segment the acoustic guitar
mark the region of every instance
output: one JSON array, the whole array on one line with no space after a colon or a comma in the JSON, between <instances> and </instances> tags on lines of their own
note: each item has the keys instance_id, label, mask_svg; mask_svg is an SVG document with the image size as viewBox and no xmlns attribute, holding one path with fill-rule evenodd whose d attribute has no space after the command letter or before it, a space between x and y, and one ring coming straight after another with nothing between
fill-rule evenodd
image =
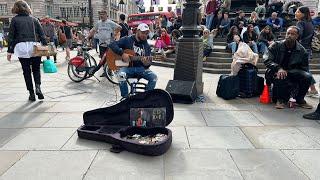
<instances>
[{"instance_id":1,"label":"acoustic guitar","mask_svg":"<svg viewBox=\"0 0 320 180\"><path fill-rule=\"evenodd\" d=\"M164 55L146 56L136 56L134 51L130 49L126 49L125 48L124 53L129 54L130 58L130 62L125 62L123 61L121 56L115 53L110 49L109 48L106 54L107 62L107 64L110 70L115 71L122 67L128 67L132 61L140 61L146 66L152 65L151 64L152 60L155 59L159 60L159 59L163 60L164 59Z\"/></svg>"}]
</instances>

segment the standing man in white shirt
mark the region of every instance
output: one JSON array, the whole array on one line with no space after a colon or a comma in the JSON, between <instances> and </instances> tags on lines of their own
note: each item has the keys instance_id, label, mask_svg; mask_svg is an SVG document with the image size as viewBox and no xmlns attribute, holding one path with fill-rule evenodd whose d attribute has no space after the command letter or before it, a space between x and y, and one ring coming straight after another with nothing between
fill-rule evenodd
<instances>
[{"instance_id":1,"label":"standing man in white shirt","mask_svg":"<svg viewBox=\"0 0 320 180\"><path fill-rule=\"evenodd\" d=\"M114 36L121 30L121 26L113 21L108 19L107 11L103 10L99 11L99 15L100 19L90 31L89 35L88 35L87 39L89 39L93 37L96 32L96 37L98 38L99 42L99 46L100 58L102 58L104 54L107 50L110 43L114 41ZM99 65L93 69L90 70L89 74L93 74L97 71L104 65L105 61L105 60L102 59L99 63Z\"/></svg>"}]
</instances>

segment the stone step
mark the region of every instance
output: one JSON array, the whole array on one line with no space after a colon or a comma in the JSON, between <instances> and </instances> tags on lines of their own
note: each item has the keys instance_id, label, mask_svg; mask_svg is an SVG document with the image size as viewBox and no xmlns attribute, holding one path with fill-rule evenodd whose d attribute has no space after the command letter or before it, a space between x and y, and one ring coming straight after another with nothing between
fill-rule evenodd
<instances>
[{"instance_id":1,"label":"stone step","mask_svg":"<svg viewBox=\"0 0 320 180\"><path fill-rule=\"evenodd\" d=\"M215 47L216 46L224 46L225 47L227 45L226 41L223 41L219 42L221 41L217 41L213 43Z\"/></svg>"},{"instance_id":2,"label":"stone step","mask_svg":"<svg viewBox=\"0 0 320 180\"><path fill-rule=\"evenodd\" d=\"M207 57L207 58L206 62L221 63L231 63L233 61L232 57L214 57L211 56ZM311 65L315 68L319 68L320 70L320 64L319 66L320 60L320 58L313 58L311 59L310 60L310 65ZM174 58L176 57L170 57L165 59L165 62L170 62L174 63L176 59ZM258 63L263 63L264 59L260 57L258 60Z\"/></svg>"},{"instance_id":3,"label":"stone step","mask_svg":"<svg viewBox=\"0 0 320 180\"><path fill-rule=\"evenodd\" d=\"M227 38L225 37L223 38L219 37L215 37L217 38L213 38L213 42L215 43L216 42L227 42Z\"/></svg>"},{"instance_id":4,"label":"stone step","mask_svg":"<svg viewBox=\"0 0 320 180\"><path fill-rule=\"evenodd\" d=\"M229 74L230 72L230 65L229 63L227 68L217 68L207 67L203 67L203 72L215 74ZM164 67L168 67L173 68L175 67L175 63L174 62L158 61L154 61L153 60L152 65ZM312 64L310 70L312 74L320 74L320 69L313 69L313 66L317 66L319 64ZM258 71L259 74L264 74L266 69L264 68L260 68ZM260 64L259 62L259 66L263 66Z\"/></svg>"},{"instance_id":5,"label":"stone step","mask_svg":"<svg viewBox=\"0 0 320 180\"><path fill-rule=\"evenodd\" d=\"M210 62L206 61L203 63L203 67L205 67L217 69L226 69L231 68L231 62L227 63L222 63ZM263 62L258 62L257 64L257 68L260 69L265 69L266 67ZM309 64L311 70L312 69L319 69L320 65L318 64Z\"/></svg>"}]
</instances>

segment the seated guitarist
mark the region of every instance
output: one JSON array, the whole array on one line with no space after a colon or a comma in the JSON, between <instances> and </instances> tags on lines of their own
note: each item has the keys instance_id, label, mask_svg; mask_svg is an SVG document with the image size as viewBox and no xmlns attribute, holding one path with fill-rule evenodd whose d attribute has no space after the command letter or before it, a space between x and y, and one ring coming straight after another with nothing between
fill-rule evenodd
<instances>
[{"instance_id":1,"label":"seated guitarist","mask_svg":"<svg viewBox=\"0 0 320 180\"><path fill-rule=\"evenodd\" d=\"M151 90L155 88L157 80L157 75L149 69L151 63L147 63L150 65L145 65L148 64L143 61L151 61L150 55L151 57L151 50L150 46L147 41L147 38L149 34L149 27L146 23L141 23L137 28L136 34L128 37L123 37L118 41L116 41L110 44L109 47L113 52L121 56L124 62L129 62L130 58L129 54L124 53L124 49L129 49L133 50L137 56L141 56L146 57L139 61L131 61L128 67L121 67L118 72L119 81L119 85L122 97L127 97L129 92L128 91L128 87L126 79L129 78L133 78L137 77L147 79L148 83L145 90Z\"/></svg>"}]
</instances>

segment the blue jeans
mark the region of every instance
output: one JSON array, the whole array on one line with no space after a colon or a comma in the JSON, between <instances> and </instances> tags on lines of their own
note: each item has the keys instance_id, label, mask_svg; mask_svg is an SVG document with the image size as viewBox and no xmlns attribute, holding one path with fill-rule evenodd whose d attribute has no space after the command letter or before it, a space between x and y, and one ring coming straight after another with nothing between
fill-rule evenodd
<instances>
[{"instance_id":1,"label":"blue jeans","mask_svg":"<svg viewBox=\"0 0 320 180\"><path fill-rule=\"evenodd\" d=\"M207 29L212 30L210 29L213 21L214 15L215 14L209 14L211 15L207 15L206 18L206 25Z\"/></svg>"},{"instance_id":2,"label":"blue jeans","mask_svg":"<svg viewBox=\"0 0 320 180\"><path fill-rule=\"evenodd\" d=\"M312 50L310 49L306 49L306 50L308 54L308 61L310 62L311 57L312 53ZM311 85L314 85L316 82L314 78L312 77L314 76L312 76ZM311 73L310 70L310 64L308 67L308 72L312 75Z\"/></svg>"},{"instance_id":3,"label":"blue jeans","mask_svg":"<svg viewBox=\"0 0 320 180\"><path fill-rule=\"evenodd\" d=\"M147 87L146 85L146 90L151 90L155 88L157 80L157 75L149 69L145 69L144 67L122 67L124 68L120 68L120 69L118 72L119 85L122 97L127 97L129 93L128 89L128 85L126 79L131 78L139 77L140 78L146 79L148 82Z\"/></svg>"},{"instance_id":4,"label":"blue jeans","mask_svg":"<svg viewBox=\"0 0 320 180\"><path fill-rule=\"evenodd\" d=\"M268 47L264 42L259 42L258 44L260 47L260 51L263 55L266 51L267 53Z\"/></svg>"},{"instance_id":5,"label":"blue jeans","mask_svg":"<svg viewBox=\"0 0 320 180\"><path fill-rule=\"evenodd\" d=\"M237 43L235 42L230 43L228 44L228 48L231 49L233 55L236 51L237 49Z\"/></svg>"},{"instance_id":6,"label":"blue jeans","mask_svg":"<svg viewBox=\"0 0 320 180\"><path fill-rule=\"evenodd\" d=\"M254 53L258 53L258 48L256 42L253 41L251 45L248 44L253 51Z\"/></svg>"},{"instance_id":7,"label":"blue jeans","mask_svg":"<svg viewBox=\"0 0 320 180\"><path fill-rule=\"evenodd\" d=\"M260 33L260 30L258 26L254 26L254 30L257 34L259 37Z\"/></svg>"}]
</instances>

